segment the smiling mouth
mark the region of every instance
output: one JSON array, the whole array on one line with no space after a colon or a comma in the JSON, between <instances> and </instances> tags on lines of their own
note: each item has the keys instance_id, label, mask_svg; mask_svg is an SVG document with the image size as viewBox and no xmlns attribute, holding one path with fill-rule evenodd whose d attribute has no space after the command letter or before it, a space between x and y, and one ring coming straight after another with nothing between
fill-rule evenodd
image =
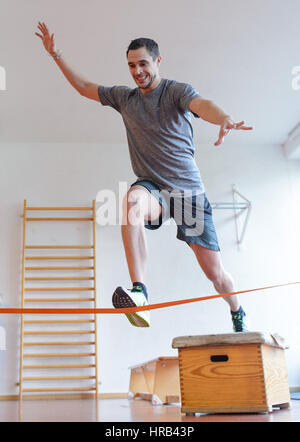
<instances>
[{"instance_id":1,"label":"smiling mouth","mask_svg":"<svg viewBox=\"0 0 300 442\"><path fill-rule=\"evenodd\" d=\"M142 76L144 77L137 77L136 80L141 83L145 81L147 78L147 76Z\"/></svg>"}]
</instances>

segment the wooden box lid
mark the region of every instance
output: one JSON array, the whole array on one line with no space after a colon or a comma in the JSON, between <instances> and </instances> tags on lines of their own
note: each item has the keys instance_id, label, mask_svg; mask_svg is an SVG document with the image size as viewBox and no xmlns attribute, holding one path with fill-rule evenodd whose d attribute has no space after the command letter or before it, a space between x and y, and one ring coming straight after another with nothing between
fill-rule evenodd
<instances>
[{"instance_id":1,"label":"wooden box lid","mask_svg":"<svg viewBox=\"0 0 300 442\"><path fill-rule=\"evenodd\" d=\"M220 345L252 344L264 344L283 349L288 348L285 343L284 339L276 333L272 334L260 332L247 332L243 333L219 334L210 335L184 336L173 338L172 345L173 348L183 348L199 346Z\"/></svg>"}]
</instances>

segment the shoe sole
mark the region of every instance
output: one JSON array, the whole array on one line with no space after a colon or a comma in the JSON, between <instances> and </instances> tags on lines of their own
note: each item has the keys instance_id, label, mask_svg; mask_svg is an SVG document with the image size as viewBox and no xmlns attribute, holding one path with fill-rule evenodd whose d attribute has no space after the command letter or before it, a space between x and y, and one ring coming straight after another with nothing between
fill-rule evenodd
<instances>
[{"instance_id":1,"label":"shoe sole","mask_svg":"<svg viewBox=\"0 0 300 442\"><path fill-rule=\"evenodd\" d=\"M121 287L118 287L115 291L112 298L112 302L114 307L117 308L126 308L137 307L136 303L123 291ZM133 326L140 327L149 327L150 325L148 321L147 321L137 312L138 313L126 314L125 312L125 315L129 321Z\"/></svg>"}]
</instances>

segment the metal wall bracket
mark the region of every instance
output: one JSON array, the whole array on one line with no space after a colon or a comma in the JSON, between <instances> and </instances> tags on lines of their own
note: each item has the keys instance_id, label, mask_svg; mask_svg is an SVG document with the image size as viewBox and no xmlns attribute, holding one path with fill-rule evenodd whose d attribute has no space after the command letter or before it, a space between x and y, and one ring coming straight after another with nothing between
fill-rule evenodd
<instances>
[{"instance_id":1,"label":"metal wall bracket","mask_svg":"<svg viewBox=\"0 0 300 442\"><path fill-rule=\"evenodd\" d=\"M250 201L245 197L236 189L235 185L232 185L232 192L233 202L229 203L230 202L217 202L211 203L212 209L219 209L223 210L226 209L230 209L234 211L234 215L235 221L237 242L238 246L241 245L245 236L246 230L248 223L252 205ZM241 227L241 222L240 217L242 213L246 213L243 223ZM243 201L238 201L237 198L238 197L242 198Z\"/></svg>"}]
</instances>

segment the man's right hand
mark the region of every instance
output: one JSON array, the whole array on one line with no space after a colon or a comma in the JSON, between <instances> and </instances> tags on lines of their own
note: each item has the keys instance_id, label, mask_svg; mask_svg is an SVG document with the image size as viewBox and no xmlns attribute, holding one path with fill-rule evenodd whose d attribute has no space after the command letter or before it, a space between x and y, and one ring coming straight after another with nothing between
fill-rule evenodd
<instances>
[{"instance_id":1,"label":"man's right hand","mask_svg":"<svg viewBox=\"0 0 300 442\"><path fill-rule=\"evenodd\" d=\"M50 34L48 29L44 22L38 22L38 28L41 33L36 32L35 34L41 39L46 50L55 60L58 66L68 81L80 94L85 97L100 102L98 91L98 84L95 84L88 81L83 77L77 73L68 65L64 59L61 59L60 55L57 52L54 39L54 34Z\"/></svg>"},{"instance_id":2,"label":"man's right hand","mask_svg":"<svg viewBox=\"0 0 300 442\"><path fill-rule=\"evenodd\" d=\"M55 34L50 35L49 31L45 23L38 22L38 28L42 35L41 34L36 32L35 35L36 35L41 38L41 39L46 50L50 55L54 55L56 50L55 48L54 35Z\"/></svg>"}]
</instances>

